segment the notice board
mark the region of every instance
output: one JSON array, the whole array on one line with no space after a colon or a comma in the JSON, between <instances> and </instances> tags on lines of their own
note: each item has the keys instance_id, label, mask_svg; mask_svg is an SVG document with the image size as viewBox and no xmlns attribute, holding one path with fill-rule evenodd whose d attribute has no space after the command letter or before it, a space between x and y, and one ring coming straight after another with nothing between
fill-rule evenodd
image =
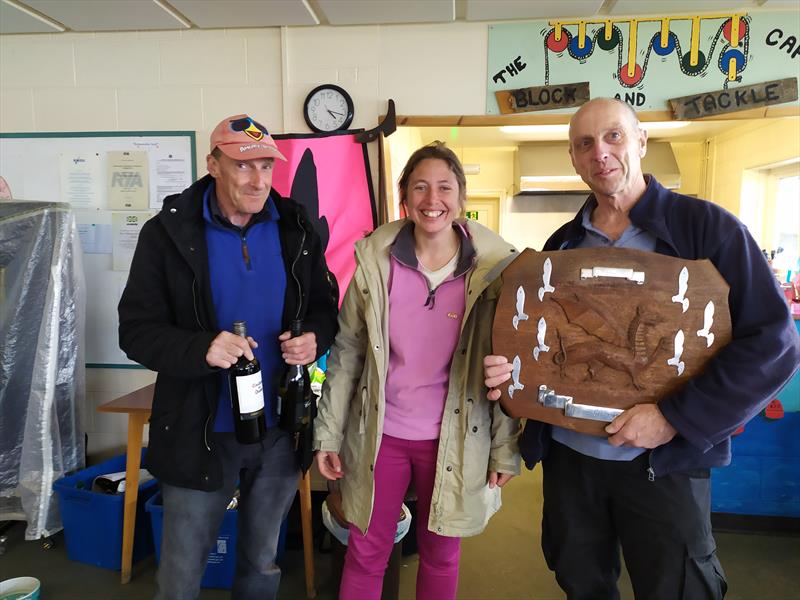
<instances>
[{"instance_id":1,"label":"notice board","mask_svg":"<svg viewBox=\"0 0 800 600\"><path fill-rule=\"evenodd\" d=\"M25 200L69 203L73 209L83 250L87 297L85 342L87 367L140 368L119 350L117 305L127 279L129 265L141 225L159 211L164 197L182 191L196 179L196 147L194 131L147 131L131 132L0 133L0 174L6 181L15 200Z\"/></svg>"}]
</instances>

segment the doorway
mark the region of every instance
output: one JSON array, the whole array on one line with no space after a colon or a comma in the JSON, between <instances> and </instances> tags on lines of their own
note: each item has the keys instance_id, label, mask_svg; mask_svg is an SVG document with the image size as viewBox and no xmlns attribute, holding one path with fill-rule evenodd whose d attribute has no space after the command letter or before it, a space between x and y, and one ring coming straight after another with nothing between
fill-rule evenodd
<instances>
[{"instance_id":1,"label":"doorway","mask_svg":"<svg viewBox=\"0 0 800 600\"><path fill-rule=\"evenodd\" d=\"M474 220L495 232L499 235L500 213L500 199L499 195L468 194L465 211L467 218Z\"/></svg>"}]
</instances>

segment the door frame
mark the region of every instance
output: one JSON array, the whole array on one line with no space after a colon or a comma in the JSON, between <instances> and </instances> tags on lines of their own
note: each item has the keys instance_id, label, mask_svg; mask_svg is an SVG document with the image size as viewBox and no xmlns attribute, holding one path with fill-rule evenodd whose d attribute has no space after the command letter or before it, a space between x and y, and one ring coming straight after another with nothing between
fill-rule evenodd
<instances>
[{"instance_id":1,"label":"door frame","mask_svg":"<svg viewBox=\"0 0 800 600\"><path fill-rule=\"evenodd\" d=\"M499 235L503 236L505 215L509 208L508 203L508 195L505 190L501 189L481 188L476 189L468 189L466 196L473 199L480 200L498 200L498 225Z\"/></svg>"}]
</instances>

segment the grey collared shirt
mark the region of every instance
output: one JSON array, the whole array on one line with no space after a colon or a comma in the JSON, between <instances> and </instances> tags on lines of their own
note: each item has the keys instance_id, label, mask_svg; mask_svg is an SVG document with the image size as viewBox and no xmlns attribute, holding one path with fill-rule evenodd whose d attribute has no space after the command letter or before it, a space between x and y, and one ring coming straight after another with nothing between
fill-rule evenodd
<instances>
[{"instance_id":1,"label":"grey collared shirt","mask_svg":"<svg viewBox=\"0 0 800 600\"><path fill-rule=\"evenodd\" d=\"M589 202L584 209L582 217L582 224L587 233L576 248L590 248L605 247L624 248L648 251L654 251L657 240L653 234L631 223L617 240L612 240L605 234L591 223L591 216L597 202ZM632 460L644 452L644 449L624 446L615 447L608 443L606 438L580 433L568 429L552 426L552 438L578 452L598 459L609 460L627 461Z\"/></svg>"}]
</instances>

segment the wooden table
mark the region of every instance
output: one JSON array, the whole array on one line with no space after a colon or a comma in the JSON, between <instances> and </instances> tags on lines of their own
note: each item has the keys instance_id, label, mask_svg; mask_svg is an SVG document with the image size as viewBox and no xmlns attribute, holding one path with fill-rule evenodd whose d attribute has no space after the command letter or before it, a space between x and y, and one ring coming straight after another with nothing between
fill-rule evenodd
<instances>
[{"instance_id":1,"label":"wooden table","mask_svg":"<svg viewBox=\"0 0 800 600\"><path fill-rule=\"evenodd\" d=\"M151 384L97 407L98 412L121 413L128 413L128 427L126 473L126 486L124 496L123 536L121 566L121 584L128 584L131 578L132 556L138 492L139 474L144 425L150 417L155 384ZM311 488L309 472L299 479L299 487L301 507L301 519L304 555L306 593L308 598L314 598L316 594L314 584L313 543L311 519Z\"/></svg>"}]
</instances>

